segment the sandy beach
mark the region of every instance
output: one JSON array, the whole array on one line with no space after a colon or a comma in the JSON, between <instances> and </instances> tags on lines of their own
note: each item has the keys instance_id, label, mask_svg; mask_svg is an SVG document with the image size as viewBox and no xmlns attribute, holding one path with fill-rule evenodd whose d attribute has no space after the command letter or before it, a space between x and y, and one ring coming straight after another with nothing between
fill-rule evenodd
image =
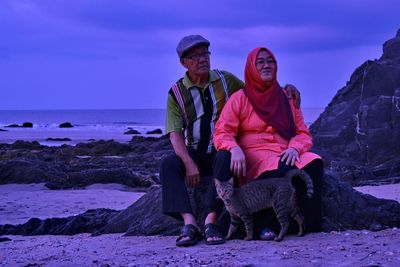
<instances>
[{"instance_id":1,"label":"sandy beach","mask_svg":"<svg viewBox=\"0 0 400 267\"><path fill-rule=\"evenodd\" d=\"M400 266L400 229L390 229L379 232L353 231L309 234L303 237L290 236L279 242L231 240L220 246L207 246L202 242L195 246L187 248L175 248L175 237L162 237L158 236L142 237L125 237L120 234L105 235L97 237L91 237L87 234L81 234L73 236L35 236L31 237L15 236L10 236L11 241L0 243L0 266Z\"/></svg>"},{"instance_id":2,"label":"sandy beach","mask_svg":"<svg viewBox=\"0 0 400 267\"><path fill-rule=\"evenodd\" d=\"M53 217L66 217L82 213L89 209L104 208L119 210L125 209L145 193L140 192L136 192L131 188L118 184L96 184L86 187L86 189L62 190L51 190L45 187L43 183L38 184L14 184L0 185L0 224L21 224L33 217L43 219Z\"/></svg>"},{"instance_id":3,"label":"sandy beach","mask_svg":"<svg viewBox=\"0 0 400 267\"><path fill-rule=\"evenodd\" d=\"M400 266L400 229L395 228L377 232L371 232L366 230L309 234L303 237L289 236L279 243L273 242L232 240L217 247L211 247L202 242L191 248L175 248L175 237L152 236L148 237L126 237L121 234L112 234L95 237L85 234L70 236L5 236L11 240L0 243L0 266L267 266ZM80 213L90 208L101 208L124 209L139 198L142 193L129 191L127 187L117 184L93 185L81 190L49 190L42 184L34 184L22 185L11 184L0 186L0 223L21 223L31 217L63 217ZM385 196L399 200L400 184L371 187L371 186L357 188L357 190L379 196Z\"/></svg>"}]
</instances>

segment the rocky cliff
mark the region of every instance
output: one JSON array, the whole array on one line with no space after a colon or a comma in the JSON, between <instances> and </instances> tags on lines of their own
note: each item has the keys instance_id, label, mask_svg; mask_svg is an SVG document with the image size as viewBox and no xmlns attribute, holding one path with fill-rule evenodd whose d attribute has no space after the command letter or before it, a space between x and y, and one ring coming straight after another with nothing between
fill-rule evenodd
<instances>
[{"instance_id":1,"label":"rocky cliff","mask_svg":"<svg viewBox=\"0 0 400 267\"><path fill-rule=\"evenodd\" d=\"M368 184L375 184L400 182L400 29L395 37L384 43L383 54L379 60L368 60L355 70L346 86L340 89L321 115L310 127L314 140L314 151L324 157L327 163L327 171L338 174L355 185Z\"/></svg>"}]
</instances>

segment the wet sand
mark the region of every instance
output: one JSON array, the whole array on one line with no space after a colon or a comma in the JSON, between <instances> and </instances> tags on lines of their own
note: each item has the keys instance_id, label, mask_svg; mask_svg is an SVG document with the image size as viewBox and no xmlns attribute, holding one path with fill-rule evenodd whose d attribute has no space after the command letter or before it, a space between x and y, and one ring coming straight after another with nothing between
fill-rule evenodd
<instances>
[{"instance_id":1,"label":"wet sand","mask_svg":"<svg viewBox=\"0 0 400 267\"><path fill-rule=\"evenodd\" d=\"M21 224L33 217L43 219L53 217L66 217L82 213L89 209L104 208L119 210L125 209L145 193L131 191L134 189L118 184L96 184L89 186L84 189L55 190L51 190L45 187L43 183L39 184L14 184L0 185L0 225L5 224Z\"/></svg>"}]
</instances>

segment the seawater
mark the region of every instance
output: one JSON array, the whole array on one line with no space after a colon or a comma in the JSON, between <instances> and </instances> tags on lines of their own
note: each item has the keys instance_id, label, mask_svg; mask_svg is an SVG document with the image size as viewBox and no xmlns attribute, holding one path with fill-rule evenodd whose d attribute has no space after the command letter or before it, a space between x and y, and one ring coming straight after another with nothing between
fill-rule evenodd
<instances>
[{"instance_id":1,"label":"seawater","mask_svg":"<svg viewBox=\"0 0 400 267\"><path fill-rule=\"evenodd\" d=\"M74 144L81 142L87 142L93 140L107 140L112 139L121 142L128 142L133 136L124 134L129 128L133 128L145 136L147 132L158 128L165 132L165 109L126 109L122 110L12 110L0 111L0 128L8 131L0 131L0 143L11 143L17 140L22 140L31 141L35 140L47 145ZM311 124L319 115L324 110L321 108L303 108L303 113L306 124ZM5 126L12 124L22 125L25 122L31 122L34 128L6 128ZM47 138L69 138L72 140L62 142L46 141ZM71 128L59 128L59 123L69 122L75 127Z\"/></svg>"}]
</instances>

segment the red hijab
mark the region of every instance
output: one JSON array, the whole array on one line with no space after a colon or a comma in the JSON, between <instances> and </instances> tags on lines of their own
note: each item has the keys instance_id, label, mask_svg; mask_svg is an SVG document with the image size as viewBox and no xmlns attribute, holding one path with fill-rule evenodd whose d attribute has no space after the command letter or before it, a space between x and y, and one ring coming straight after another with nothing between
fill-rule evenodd
<instances>
[{"instance_id":1,"label":"red hijab","mask_svg":"<svg viewBox=\"0 0 400 267\"><path fill-rule=\"evenodd\" d=\"M252 50L248 55L245 70L245 86L244 91L258 116L266 123L274 128L278 133L281 136L287 140L289 140L296 135L295 126L289 103L285 94L276 79L277 69L277 64L272 83L272 85L268 85L265 81L262 80L255 64L257 57L260 51L264 50L268 52L276 62L275 57L271 51L266 48L260 47Z\"/></svg>"}]
</instances>

